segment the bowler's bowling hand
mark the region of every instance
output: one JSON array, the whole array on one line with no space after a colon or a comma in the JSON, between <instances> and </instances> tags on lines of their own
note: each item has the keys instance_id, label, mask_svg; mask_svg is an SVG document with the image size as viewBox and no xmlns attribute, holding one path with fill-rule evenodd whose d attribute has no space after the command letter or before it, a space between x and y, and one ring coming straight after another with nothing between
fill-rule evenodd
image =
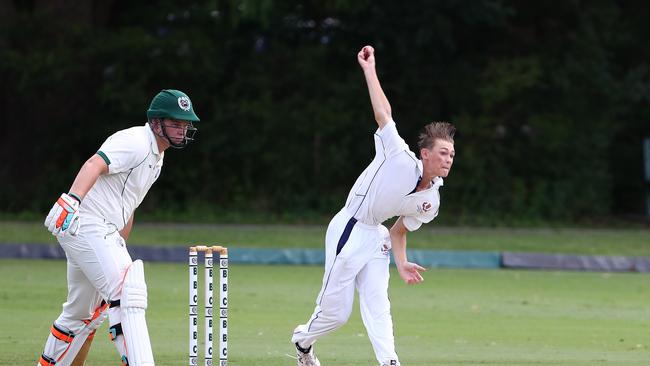
<instances>
[{"instance_id":1,"label":"bowler's bowling hand","mask_svg":"<svg viewBox=\"0 0 650 366\"><path fill-rule=\"evenodd\" d=\"M358 61L360 65L364 70L368 68L374 68L375 66L374 47L367 45L362 48L359 52L357 56Z\"/></svg>"}]
</instances>

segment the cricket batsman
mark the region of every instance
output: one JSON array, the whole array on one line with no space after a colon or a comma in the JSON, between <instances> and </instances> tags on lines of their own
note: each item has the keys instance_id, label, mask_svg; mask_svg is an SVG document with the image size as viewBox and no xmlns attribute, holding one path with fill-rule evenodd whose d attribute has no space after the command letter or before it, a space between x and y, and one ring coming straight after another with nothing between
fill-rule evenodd
<instances>
[{"instance_id":1,"label":"cricket batsman","mask_svg":"<svg viewBox=\"0 0 650 366\"><path fill-rule=\"evenodd\" d=\"M145 315L147 304L147 293L142 260L132 261L125 244L134 223L134 212L160 174L163 165L164 153L168 148L183 148L191 142L197 129L193 126L199 119L188 96L180 90L164 89L154 97L147 112L148 122L144 125L121 130L108 137L96 153L84 163L67 193L63 193L54 204L43 224L57 239L66 254L68 294L60 315L53 323L38 365L43 366L83 365L96 329L109 317L109 334L118 351L123 365L136 366L155 365Z\"/></svg>"}]
</instances>

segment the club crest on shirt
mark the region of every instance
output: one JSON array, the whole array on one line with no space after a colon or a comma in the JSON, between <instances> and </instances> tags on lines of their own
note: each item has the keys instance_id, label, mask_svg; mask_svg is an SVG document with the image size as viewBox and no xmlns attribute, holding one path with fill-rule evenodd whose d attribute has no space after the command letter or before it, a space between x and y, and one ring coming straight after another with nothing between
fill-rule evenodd
<instances>
[{"instance_id":1,"label":"club crest on shirt","mask_svg":"<svg viewBox=\"0 0 650 366\"><path fill-rule=\"evenodd\" d=\"M189 111L191 107L191 104L189 98L183 96L178 98L178 104L181 109L185 111Z\"/></svg>"},{"instance_id":2,"label":"club crest on shirt","mask_svg":"<svg viewBox=\"0 0 650 366\"><path fill-rule=\"evenodd\" d=\"M385 242L382 246L381 251L383 255L388 256L390 252L391 248L391 246L386 243Z\"/></svg>"},{"instance_id":3,"label":"club crest on shirt","mask_svg":"<svg viewBox=\"0 0 650 366\"><path fill-rule=\"evenodd\" d=\"M432 206L432 204L426 201L425 202L424 201L420 207L419 205L417 209L419 213L425 213L431 210Z\"/></svg>"}]
</instances>

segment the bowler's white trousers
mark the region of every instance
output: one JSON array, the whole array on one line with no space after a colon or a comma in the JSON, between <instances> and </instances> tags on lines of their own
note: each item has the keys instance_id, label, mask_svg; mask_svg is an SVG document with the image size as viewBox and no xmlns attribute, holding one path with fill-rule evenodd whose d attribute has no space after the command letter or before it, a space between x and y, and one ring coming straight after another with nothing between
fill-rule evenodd
<instances>
[{"instance_id":1,"label":"bowler's white trousers","mask_svg":"<svg viewBox=\"0 0 650 366\"><path fill-rule=\"evenodd\" d=\"M326 233L326 260L322 288L316 300L316 307L308 322L297 327L292 337L292 342L297 343L304 348L308 348L319 338L335 330L347 322L352 310L355 287L359 293L361 316L379 363L389 360L397 360L394 344L393 327L388 294L390 237L387 229L382 225L368 225L358 222L350 216L344 208L331 220Z\"/></svg>"},{"instance_id":2,"label":"bowler's white trousers","mask_svg":"<svg viewBox=\"0 0 650 366\"><path fill-rule=\"evenodd\" d=\"M67 274L68 294L61 313L55 323L68 329L76 334L85 326L84 319L89 319L100 304L102 300L110 301L120 299L124 276L132 261L124 242L114 226L105 224L103 219L90 216L83 216L80 221L82 226L76 236L68 235L58 240L67 255ZM114 317L113 311L109 311L109 316ZM116 323L115 319L111 319L111 324Z\"/></svg>"}]
</instances>

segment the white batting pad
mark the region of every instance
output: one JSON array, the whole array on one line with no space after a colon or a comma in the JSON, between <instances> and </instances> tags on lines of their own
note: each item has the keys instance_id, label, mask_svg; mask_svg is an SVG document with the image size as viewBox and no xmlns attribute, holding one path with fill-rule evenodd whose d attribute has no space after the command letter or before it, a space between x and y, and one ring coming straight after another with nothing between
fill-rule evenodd
<instances>
[{"instance_id":1,"label":"white batting pad","mask_svg":"<svg viewBox=\"0 0 650 366\"><path fill-rule=\"evenodd\" d=\"M103 322L107 316L107 311L102 311L99 316L95 318L82 329L79 334L77 334L64 356L57 362L57 366L68 366L72 364L75 359L77 354L84 344L89 335L97 329Z\"/></svg>"},{"instance_id":2,"label":"white batting pad","mask_svg":"<svg viewBox=\"0 0 650 366\"><path fill-rule=\"evenodd\" d=\"M54 362L58 365L74 344L77 341L83 344L86 338L81 335L76 335L66 327L59 325L55 323L52 328L45 345L43 353L45 360L41 359L40 365L43 361L50 362ZM75 358L73 354L71 358ZM69 361L66 365L70 365Z\"/></svg>"},{"instance_id":3,"label":"white batting pad","mask_svg":"<svg viewBox=\"0 0 650 366\"><path fill-rule=\"evenodd\" d=\"M132 264L128 271L123 285L121 302L122 316L122 328L127 348L127 355L129 366L151 366L155 365L150 342L145 316L145 311L147 307L147 289L144 277L143 261L139 260L135 260Z\"/></svg>"},{"instance_id":4,"label":"white batting pad","mask_svg":"<svg viewBox=\"0 0 650 366\"><path fill-rule=\"evenodd\" d=\"M99 328L107 316L106 306L102 305L96 309L95 313L92 317L72 340L68 343L57 338L53 333L49 336L45 347L44 354L56 361L56 366L68 366L72 364L75 358L89 336ZM63 330L65 332L72 333L66 328L58 325L54 325L58 328L57 331Z\"/></svg>"}]
</instances>

